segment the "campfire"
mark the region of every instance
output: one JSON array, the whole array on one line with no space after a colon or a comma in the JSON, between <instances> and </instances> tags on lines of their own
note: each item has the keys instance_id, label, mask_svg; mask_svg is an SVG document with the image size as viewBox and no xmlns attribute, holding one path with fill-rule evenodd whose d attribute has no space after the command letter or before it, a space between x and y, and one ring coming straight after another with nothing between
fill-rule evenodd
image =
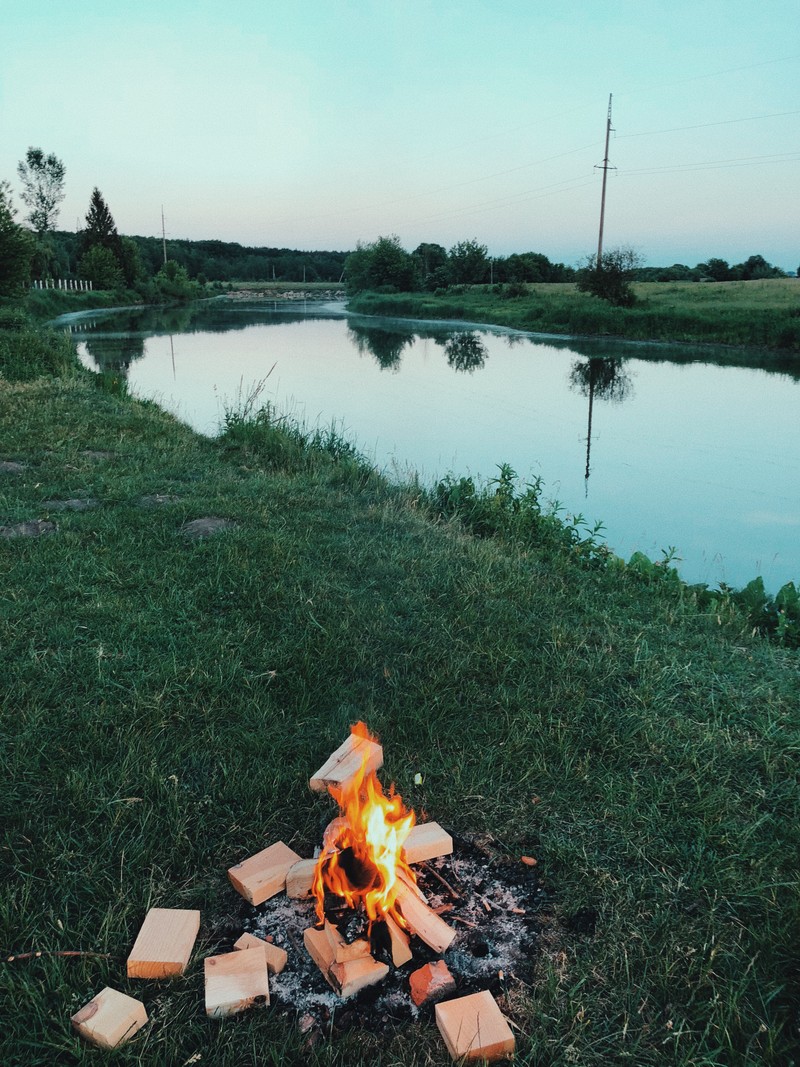
<instances>
[{"instance_id":1,"label":"campfire","mask_svg":"<svg viewBox=\"0 0 800 1067\"><path fill-rule=\"evenodd\" d=\"M362 722L355 724L350 735L309 781L312 791L328 793L336 802L339 811L325 829L316 856L306 860L280 841L228 871L233 886L253 906L265 905L264 924L280 928L287 948L303 948L326 982L335 1001L357 1003L368 993L384 1014L391 999L395 1006L404 997L413 1015L424 1005L434 1004L436 1022L454 1059L499 1059L512 1054L514 1037L490 989L507 980L497 961L521 961L531 937L520 898L537 891L524 865L518 877L525 889L515 894L504 887L494 887L492 902L480 891L471 896L457 889L431 865L452 858L453 838L436 822L419 823L392 786L386 793L376 773L383 765L383 748ZM299 1010L325 1007L324 995L312 991L303 977L308 965L285 972L285 950L280 968L271 979L272 988ZM486 889L486 861L461 861L458 870ZM496 943L490 946L477 935L482 924L495 923ZM246 932L235 947L259 946L259 939ZM278 904L283 889L290 907ZM309 1028L320 1023L306 1012ZM451 914L457 928L442 917Z\"/></svg>"}]
</instances>

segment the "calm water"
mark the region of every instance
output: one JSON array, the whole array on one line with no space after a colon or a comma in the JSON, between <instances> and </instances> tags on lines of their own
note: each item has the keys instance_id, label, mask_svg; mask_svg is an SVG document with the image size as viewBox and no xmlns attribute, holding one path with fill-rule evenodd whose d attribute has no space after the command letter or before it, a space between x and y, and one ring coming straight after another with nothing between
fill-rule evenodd
<instances>
[{"instance_id":1,"label":"calm water","mask_svg":"<svg viewBox=\"0 0 800 1067\"><path fill-rule=\"evenodd\" d=\"M545 499L559 501L565 512L603 523L608 545L625 559L638 549L655 559L674 548L686 580L742 585L760 573L771 591L800 574L800 381L788 374L713 365L713 350L650 348L659 360L641 358L645 347L535 338L501 330L348 316L337 306L218 303L185 309L129 311L69 320L87 367L125 372L134 395L153 398L205 434L217 432L226 408L235 408L262 381L262 399L310 424L332 424L383 469L399 478L415 470L427 482L451 472L488 480L505 461L524 479L543 478Z\"/></svg>"}]
</instances>

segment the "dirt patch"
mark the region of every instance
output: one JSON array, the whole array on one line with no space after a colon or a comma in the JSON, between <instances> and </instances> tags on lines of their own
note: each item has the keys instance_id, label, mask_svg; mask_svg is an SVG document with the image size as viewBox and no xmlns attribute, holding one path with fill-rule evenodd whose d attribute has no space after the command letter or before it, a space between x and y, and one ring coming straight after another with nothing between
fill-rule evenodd
<instances>
[{"instance_id":1,"label":"dirt patch","mask_svg":"<svg viewBox=\"0 0 800 1067\"><path fill-rule=\"evenodd\" d=\"M0 536L7 539L27 537L28 538L36 538L56 533L58 528L54 523L44 520L35 520L6 526L0 526Z\"/></svg>"}]
</instances>

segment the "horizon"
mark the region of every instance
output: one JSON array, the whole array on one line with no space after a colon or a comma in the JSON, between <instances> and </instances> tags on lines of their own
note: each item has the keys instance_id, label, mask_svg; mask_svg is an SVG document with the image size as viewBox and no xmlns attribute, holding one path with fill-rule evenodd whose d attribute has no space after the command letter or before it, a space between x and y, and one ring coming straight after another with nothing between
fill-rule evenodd
<instances>
[{"instance_id":1,"label":"horizon","mask_svg":"<svg viewBox=\"0 0 800 1067\"><path fill-rule=\"evenodd\" d=\"M573 267L596 249L608 101L613 94L604 244L635 248L649 266L694 265L714 256L735 264L756 253L791 274L797 270L796 200L799 154L800 108L794 108L799 54L787 54L800 26L800 9L793 0L770 0L757 7L739 0L673 1L667 9L651 0L625 0L613 7L591 0L550 9L518 0L503 3L343 0L273 14L253 1L177 0L164 12L154 0L144 0L133 10L115 0L87 0L79 7L34 0L23 8L6 3L0 55L0 179L9 180L22 221L16 166L31 145L56 154L66 166L66 195L56 227L69 233L81 228L93 187L100 188L121 234L160 237L162 204L169 240L212 240L301 251L345 251L395 233L405 248L475 239L495 258L532 250Z\"/></svg>"}]
</instances>

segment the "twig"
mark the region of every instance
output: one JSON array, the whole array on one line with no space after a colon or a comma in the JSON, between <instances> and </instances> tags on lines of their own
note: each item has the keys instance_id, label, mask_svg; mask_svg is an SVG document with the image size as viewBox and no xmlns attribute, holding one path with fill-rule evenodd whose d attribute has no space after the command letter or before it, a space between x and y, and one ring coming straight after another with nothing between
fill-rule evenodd
<instances>
[{"instance_id":1,"label":"twig","mask_svg":"<svg viewBox=\"0 0 800 1067\"><path fill-rule=\"evenodd\" d=\"M86 957L106 959L115 959L120 958L110 954L106 954L97 952L69 950L57 951L44 951L41 950L11 955L7 957L6 962L12 962L29 959L47 957Z\"/></svg>"},{"instance_id":2,"label":"twig","mask_svg":"<svg viewBox=\"0 0 800 1067\"><path fill-rule=\"evenodd\" d=\"M478 929L478 924L465 919L459 916L451 915L450 918L453 921L459 922L470 928L474 929Z\"/></svg>"},{"instance_id":3,"label":"twig","mask_svg":"<svg viewBox=\"0 0 800 1067\"><path fill-rule=\"evenodd\" d=\"M453 898L455 900L460 900L461 896L450 884L448 881L426 863L423 862L419 864L424 870L432 875L446 888Z\"/></svg>"}]
</instances>

